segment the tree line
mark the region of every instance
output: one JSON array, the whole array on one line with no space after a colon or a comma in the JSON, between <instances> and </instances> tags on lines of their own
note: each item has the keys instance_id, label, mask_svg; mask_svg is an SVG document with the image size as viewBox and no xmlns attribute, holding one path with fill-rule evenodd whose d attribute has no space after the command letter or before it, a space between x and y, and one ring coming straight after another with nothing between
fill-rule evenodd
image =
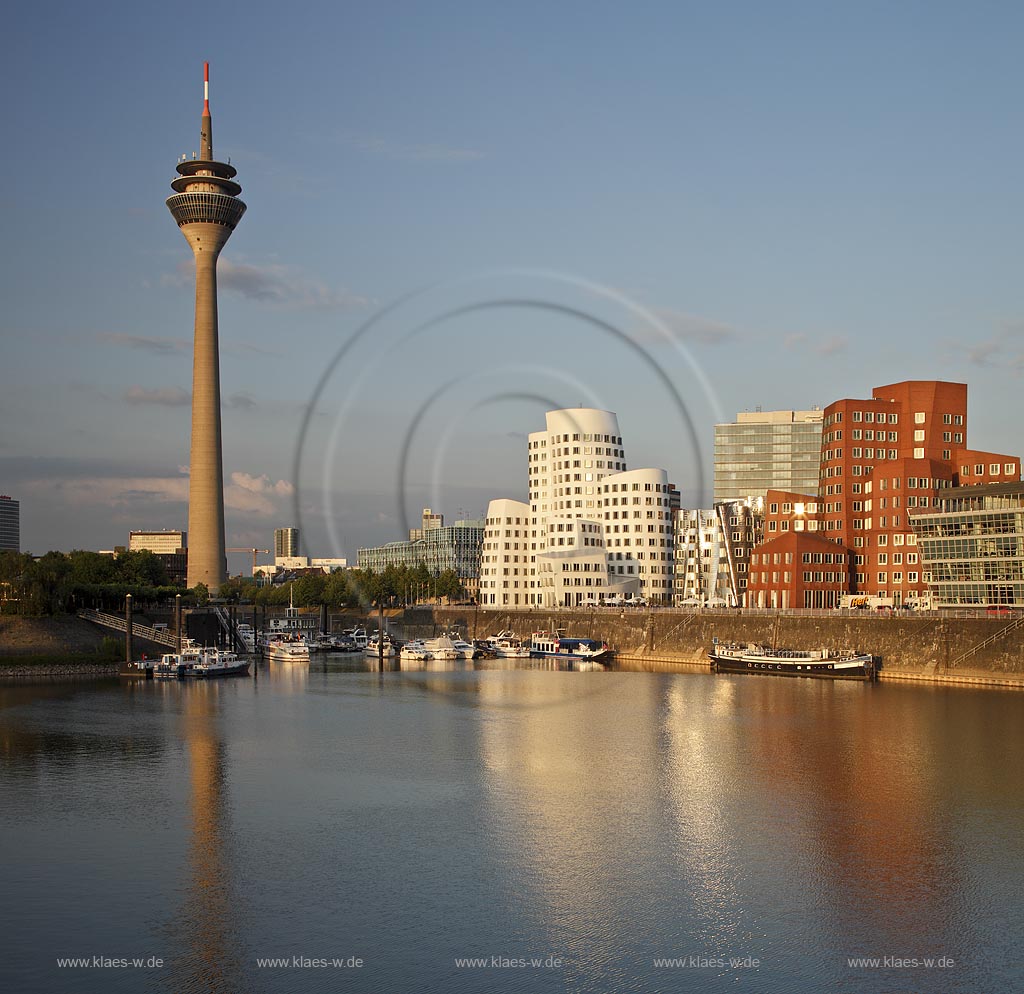
<instances>
[{"instance_id":1,"label":"tree line","mask_svg":"<svg viewBox=\"0 0 1024 994\"><path fill-rule=\"evenodd\" d=\"M0 607L6 613L34 615L57 614L89 607L116 611L123 605L125 594L130 593L138 604L155 603L182 591L171 585L164 563L154 553L147 551L126 551L114 556L83 550L66 553L51 551L37 559L30 554L7 550L0 553Z\"/></svg>"},{"instance_id":2,"label":"tree line","mask_svg":"<svg viewBox=\"0 0 1024 994\"><path fill-rule=\"evenodd\" d=\"M86 550L76 550L69 553L49 552L38 559L27 553L0 551L0 612L9 614L50 615L92 608L114 612L123 610L125 595L130 593L138 608L169 601L181 593L188 604L205 605L212 594L202 583L188 591L170 584L163 561L150 551L126 551L112 556ZM229 603L252 603L264 606L280 606L292 603L297 607L314 607L325 603L329 608L407 606L415 603L463 600L467 592L454 571L432 572L422 562L415 567L389 566L382 571L356 570L303 574L290 583L259 587L251 578L233 577L215 595Z\"/></svg>"},{"instance_id":3,"label":"tree line","mask_svg":"<svg viewBox=\"0 0 1024 994\"><path fill-rule=\"evenodd\" d=\"M324 604L331 608L363 607L369 604L388 607L409 606L415 603L462 600L466 595L465 587L453 570L432 573L422 561L416 566L389 566L379 572L369 569L338 570L330 574L307 573L291 582L272 586L257 586L251 578L233 577L220 587L219 596L230 603L253 603L264 606L283 606L293 602L296 607L312 607Z\"/></svg>"}]
</instances>

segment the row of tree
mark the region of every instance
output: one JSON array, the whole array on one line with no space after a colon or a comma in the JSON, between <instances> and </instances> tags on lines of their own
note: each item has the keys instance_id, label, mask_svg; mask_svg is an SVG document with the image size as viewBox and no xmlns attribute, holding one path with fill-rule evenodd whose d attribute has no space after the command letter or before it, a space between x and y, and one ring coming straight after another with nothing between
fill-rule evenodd
<instances>
[{"instance_id":1,"label":"row of tree","mask_svg":"<svg viewBox=\"0 0 1024 994\"><path fill-rule=\"evenodd\" d=\"M158 556L148 551L129 551L113 556L78 549L70 553L50 552L37 559L26 553L0 552L0 609L7 613L38 615L71 612L88 607L111 611L122 611L126 594L131 593L138 608L172 599L183 590L169 584L165 566ZM259 587L250 578L230 578L216 594L228 602L278 606L294 603L296 607L312 607L324 604L335 609L371 606L405 606L416 603L459 600L465 597L465 588L452 569L434 574L422 563L415 567L391 566L382 571L357 570L304 574L288 584ZM204 605L212 594L202 583L186 593L186 602Z\"/></svg>"},{"instance_id":2,"label":"row of tree","mask_svg":"<svg viewBox=\"0 0 1024 994\"><path fill-rule=\"evenodd\" d=\"M52 551L36 559L32 554L9 551L0 552L0 604L5 612L36 615L72 612L84 607L118 610L129 592L140 605L158 602L181 592L180 588L171 587L164 563L154 553L147 551L128 551L112 556L85 550L64 553Z\"/></svg>"},{"instance_id":3,"label":"row of tree","mask_svg":"<svg viewBox=\"0 0 1024 994\"><path fill-rule=\"evenodd\" d=\"M382 571L356 569L325 574L308 573L289 583L272 586L257 586L251 579L239 577L230 579L220 588L219 597L234 603L248 602L268 606L279 606L293 603L297 607L311 607L325 604L331 608L359 607L369 604L389 606L408 606L416 603L460 600L466 596L465 587L453 569L433 574L422 561L417 567L389 566Z\"/></svg>"}]
</instances>

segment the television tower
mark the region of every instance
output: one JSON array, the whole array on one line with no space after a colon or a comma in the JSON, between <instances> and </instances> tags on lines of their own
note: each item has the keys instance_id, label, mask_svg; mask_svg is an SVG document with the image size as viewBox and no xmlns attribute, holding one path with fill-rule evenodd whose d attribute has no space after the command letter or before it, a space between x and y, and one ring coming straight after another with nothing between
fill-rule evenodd
<instances>
[{"instance_id":1,"label":"television tower","mask_svg":"<svg viewBox=\"0 0 1024 994\"><path fill-rule=\"evenodd\" d=\"M187 584L191 587L202 581L214 594L227 577L225 542L216 268L219 254L247 207L238 197L242 187L234 181L236 170L229 164L214 161L209 96L209 64L204 62L204 101L199 158L184 159L176 165L178 176L171 183L174 194L165 202L193 251L196 275L193 382L188 531L189 538Z\"/></svg>"}]
</instances>

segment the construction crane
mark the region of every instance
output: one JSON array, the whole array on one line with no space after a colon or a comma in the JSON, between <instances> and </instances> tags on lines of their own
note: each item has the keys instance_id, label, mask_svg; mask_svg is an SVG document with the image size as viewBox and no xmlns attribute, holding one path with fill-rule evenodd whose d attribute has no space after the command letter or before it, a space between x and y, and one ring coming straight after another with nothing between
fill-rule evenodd
<instances>
[{"instance_id":1,"label":"construction crane","mask_svg":"<svg viewBox=\"0 0 1024 994\"><path fill-rule=\"evenodd\" d=\"M270 550L268 549L246 548L227 548L225 552L246 552L252 554L252 574L254 577L257 564L257 554L269 554Z\"/></svg>"}]
</instances>

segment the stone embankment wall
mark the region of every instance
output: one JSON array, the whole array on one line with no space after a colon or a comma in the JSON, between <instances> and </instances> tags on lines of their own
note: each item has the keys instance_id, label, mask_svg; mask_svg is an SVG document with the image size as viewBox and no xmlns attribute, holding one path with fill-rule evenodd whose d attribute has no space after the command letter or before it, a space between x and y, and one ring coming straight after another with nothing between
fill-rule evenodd
<instances>
[{"instance_id":1,"label":"stone embankment wall","mask_svg":"<svg viewBox=\"0 0 1024 994\"><path fill-rule=\"evenodd\" d=\"M76 654L94 652L99 649L105 636L112 634L73 615L59 615L51 617L34 617L0 616L0 657L11 657L47 654Z\"/></svg>"},{"instance_id":2,"label":"stone embankment wall","mask_svg":"<svg viewBox=\"0 0 1024 994\"><path fill-rule=\"evenodd\" d=\"M723 641L771 642L777 630L777 645L798 648L849 648L881 657L883 673L948 675L1005 674L1024 679L1024 628L1006 631L1013 618L945 618L931 615L771 616L727 612L685 613L673 611L613 610L544 612L473 611L472 607L408 611L403 620L411 634L429 634L430 627L452 625L468 636L485 637L505 627L525 636L534 630L562 627L574 636L602 638L615 647L620 657L635 657L704 665L714 636ZM991 644L963 657L992 636L997 636Z\"/></svg>"}]
</instances>

